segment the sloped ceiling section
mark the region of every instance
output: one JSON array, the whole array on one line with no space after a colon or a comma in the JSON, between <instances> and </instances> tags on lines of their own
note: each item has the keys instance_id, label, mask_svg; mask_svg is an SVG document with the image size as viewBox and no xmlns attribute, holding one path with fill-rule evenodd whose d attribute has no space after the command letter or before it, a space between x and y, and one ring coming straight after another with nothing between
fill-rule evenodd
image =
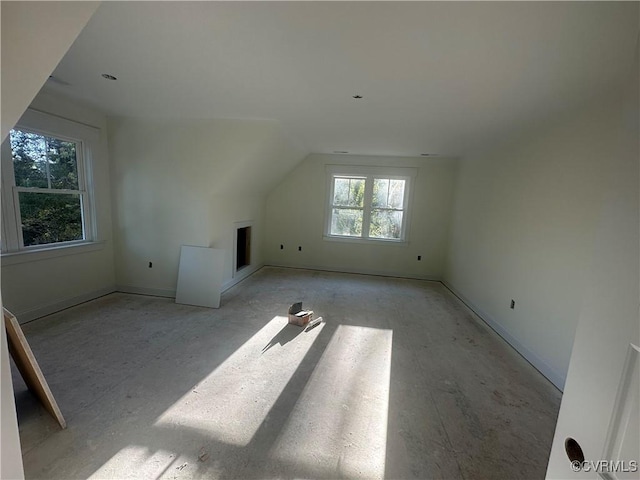
<instances>
[{"instance_id":1,"label":"sloped ceiling section","mask_svg":"<svg viewBox=\"0 0 640 480\"><path fill-rule=\"evenodd\" d=\"M574 109L605 90L617 88L632 59L638 27L638 2L119 2L104 2L56 70L57 90L91 103L112 115L158 118L265 118L277 120L310 152L348 151L355 154L416 155L423 153L454 155L503 137L512 130ZM102 79L102 72L117 76L117 82Z\"/></svg>"},{"instance_id":2,"label":"sloped ceiling section","mask_svg":"<svg viewBox=\"0 0 640 480\"><path fill-rule=\"evenodd\" d=\"M1 138L4 139L34 98L53 70L69 48L89 19L99 6L100 2L4 2L0 4L2 20L1 36L2 86Z\"/></svg>"},{"instance_id":3,"label":"sloped ceiling section","mask_svg":"<svg viewBox=\"0 0 640 480\"><path fill-rule=\"evenodd\" d=\"M125 117L112 117L109 122L110 152L116 162L139 168L147 164L157 172L157 181L166 183L167 188L181 178L190 181L193 187L202 182L207 182L203 189L212 195L227 194L263 197L304 157L305 152L298 148L288 139L279 123L273 120L214 119L210 120L153 120ZM116 185L128 178L115 178Z\"/></svg>"},{"instance_id":4,"label":"sloped ceiling section","mask_svg":"<svg viewBox=\"0 0 640 480\"><path fill-rule=\"evenodd\" d=\"M261 264L265 197L281 178L303 159L304 153L294 147L286 138L278 122L270 120L153 120L118 117L109 120L109 150L112 162L112 196L114 208L116 255L116 272L118 284L127 291L144 285L147 293L173 295L175 288L180 245L212 246L226 249L224 281L232 279L234 222L254 220L255 265ZM149 260L155 264L152 270L147 267Z\"/></svg>"}]
</instances>

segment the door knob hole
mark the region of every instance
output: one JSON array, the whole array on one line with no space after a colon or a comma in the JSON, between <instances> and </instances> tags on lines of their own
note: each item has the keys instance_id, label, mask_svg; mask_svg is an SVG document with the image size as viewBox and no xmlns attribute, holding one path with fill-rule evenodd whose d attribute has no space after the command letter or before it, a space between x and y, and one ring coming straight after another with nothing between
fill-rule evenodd
<instances>
[{"instance_id":1,"label":"door knob hole","mask_svg":"<svg viewBox=\"0 0 640 480\"><path fill-rule=\"evenodd\" d=\"M565 450L570 461L571 462L579 461L581 463L585 462L585 458L581 448L577 441L570 437L565 440Z\"/></svg>"}]
</instances>

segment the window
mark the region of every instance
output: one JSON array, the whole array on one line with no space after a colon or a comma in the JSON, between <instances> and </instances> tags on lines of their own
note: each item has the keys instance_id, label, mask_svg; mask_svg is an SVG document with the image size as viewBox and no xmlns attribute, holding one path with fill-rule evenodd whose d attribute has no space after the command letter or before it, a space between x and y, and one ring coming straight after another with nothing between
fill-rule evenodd
<instances>
[{"instance_id":1,"label":"window","mask_svg":"<svg viewBox=\"0 0 640 480\"><path fill-rule=\"evenodd\" d=\"M3 225L2 252L7 253L83 243L94 239L85 161L85 146L82 140L48 132L20 124L10 131L9 137L2 147L2 167L3 187L2 191ZM36 113L35 117L45 115Z\"/></svg>"},{"instance_id":2,"label":"window","mask_svg":"<svg viewBox=\"0 0 640 480\"><path fill-rule=\"evenodd\" d=\"M332 208L330 235L339 236L362 237L364 213L364 193L366 181L366 177L356 177L334 176L333 181Z\"/></svg>"},{"instance_id":3,"label":"window","mask_svg":"<svg viewBox=\"0 0 640 480\"><path fill-rule=\"evenodd\" d=\"M335 238L375 240L397 242L403 242L406 238L410 184L415 173L414 169L394 169L355 167L344 167L330 166L329 171L329 195L326 236Z\"/></svg>"}]
</instances>

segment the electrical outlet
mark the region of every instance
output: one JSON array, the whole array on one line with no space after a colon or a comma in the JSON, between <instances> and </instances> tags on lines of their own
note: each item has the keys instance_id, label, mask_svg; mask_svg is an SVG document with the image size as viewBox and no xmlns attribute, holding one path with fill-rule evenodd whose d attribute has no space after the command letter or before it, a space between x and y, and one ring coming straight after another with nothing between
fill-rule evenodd
<instances>
[{"instance_id":1,"label":"electrical outlet","mask_svg":"<svg viewBox=\"0 0 640 480\"><path fill-rule=\"evenodd\" d=\"M298 246L298 251L302 251L302 246Z\"/></svg>"},{"instance_id":2,"label":"electrical outlet","mask_svg":"<svg viewBox=\"0 0 640 480\"><path fill-rule=\"evenodd\" d=\"M418 261L421 261L421 255L418 255L417 258Z\"/></svg>"},{"instance_id":3,"label":"electrical outlet","mask_svg":"<svg viewBox=\"0 0 640 480\"><path fill-rule=\"evenodd\" d=\"M515 309L515 301L512 299L511 298L510 307L511 309Z\"/></svg>"}]
</instances>

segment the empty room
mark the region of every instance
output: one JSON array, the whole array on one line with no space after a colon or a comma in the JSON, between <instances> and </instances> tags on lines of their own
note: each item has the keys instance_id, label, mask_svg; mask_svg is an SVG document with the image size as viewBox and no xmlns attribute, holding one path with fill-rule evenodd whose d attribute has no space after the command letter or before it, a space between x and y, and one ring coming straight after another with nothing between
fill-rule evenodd
<instances>
[{"instance_id":1,"label":"empty room","mask_svg":"<svg viewBox=\"0 0 640 480\"><path fill-rule=\"evenodd\" d=\"M640 175L639 68L640 2L37 2L1 1L1 298L1 479L218 479L384 479L637 479L640 453Z\"/></svg>"}]
</instances>

